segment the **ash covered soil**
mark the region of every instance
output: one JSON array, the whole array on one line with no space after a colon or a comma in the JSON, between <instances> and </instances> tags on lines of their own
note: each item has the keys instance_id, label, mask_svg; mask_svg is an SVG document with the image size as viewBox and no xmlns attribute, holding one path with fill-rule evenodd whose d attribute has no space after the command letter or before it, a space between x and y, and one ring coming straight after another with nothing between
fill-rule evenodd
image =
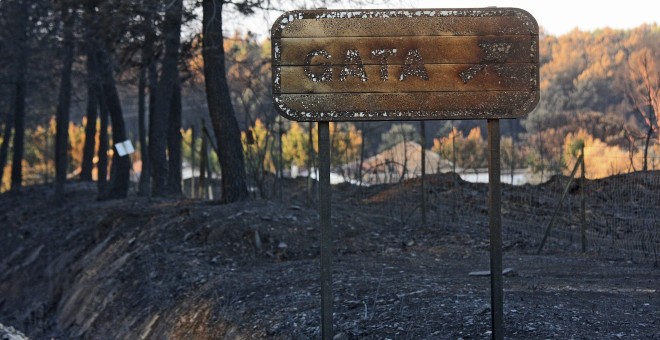
<instances>
[{"instance_id":1,"label":"ash covered soil","mask_svg":"<svg viewBox=\"0 0 660 340\"><path fill-rule=\"evenodd\" d=\"M93 183L68 183L64 202L52 202L51 189L45 186L26 187L21 193L0 194L0 324L10 325L34 339L315 339L320 337L319 239L318 212L306 198L304 180L285 182L284 202L259 200L222 205L205 201L185 199L151 200L134 196L124 200L97 202ZM490 339L490 277L468 275L489 268L486 186L461 182L460 202L484 196L481 208L461 211L452 219L448 209L438 206L426 225L397 219L396 208L384 203L398 196L399 201L413 195L418 186L413 182L406 186L361 188L342 186L333 187L334 262L332 266L336 339ZM660 339L660 270L652 264L606 259L593 253L551 251L533 256L539 241L520 239L505 242L504 266L514 270L504 277L506 339ZM450 174L431 177L428 190L452 191ZM528 185L515 190L549 190Z\"/></svg>"}]
</instances>

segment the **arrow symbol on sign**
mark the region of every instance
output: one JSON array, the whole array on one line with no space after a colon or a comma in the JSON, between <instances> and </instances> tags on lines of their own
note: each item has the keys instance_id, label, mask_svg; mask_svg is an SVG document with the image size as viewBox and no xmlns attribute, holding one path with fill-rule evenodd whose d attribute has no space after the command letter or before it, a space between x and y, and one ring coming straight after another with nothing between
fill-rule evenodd
<instances>
[{"instance_id":1,"label":"arrow symbol on sign","mask_svg":"<svg viewBox=\"0 0 660 340\"><path fill-rule=\"evenodd\" d=\"M478 45L482 50L484 52L485 56L481 63L482 64L472 66L458 74L463 81L466 84L473 79L480 71L484 70L487 65L490 64L504 63L505 62L513 44L511 43L496 42L492 43L479 43Z\"/></svg>"}]
</instances>

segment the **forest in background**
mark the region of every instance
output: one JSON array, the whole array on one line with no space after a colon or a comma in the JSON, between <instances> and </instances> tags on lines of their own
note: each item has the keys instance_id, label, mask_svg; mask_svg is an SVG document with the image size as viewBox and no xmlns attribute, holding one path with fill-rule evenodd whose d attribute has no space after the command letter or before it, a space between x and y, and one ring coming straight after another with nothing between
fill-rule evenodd
<instances>
[{"instance_id":1,"label":"forest in background","mask_svg":"<svg viewBox=\"0 0 660 340\"><path fill-rule=\"evenodd\" d=\"M115 140L132 139L137 151L132 157L133 168L148 161L168 170L159 175L151 168L148 184L181 182L181 163L200 163L204 157L209 171L219 173L225 136L215 125L213 98L209 98L204 50L205 38L200 27L205 23L199 3L176 0L169 7L151 0L121 2L39 1L11 0L0 3L0 162L2 173L2 192L16 186L16 172L22 171L18 186L56 182L58 113L69 112L58 128L67 133L64 177L112 181L113 163L121 158L114 155L112 145ZM580 149L584 146L588 177L595 178L626 172L660 168L660 130L657 117L660 94L660 27L654 23L629 30L602 29L590 32L576 30L561 36L540 34L541 100L538 107L525 118L503 122L502 158L504 167L529 168L547 178L552 174L569 172ZM261 183L267 175L295 165L302 168L314 167L315 125L281 120L272 107L270 95L270 41L260 41L250 32L223 32L222 43L228 89L244 157L245 175L253 183ZM332 123L333 166L359 161L402 141L421 141L419 122ZM485 122L478 121L435 121L426 123L425 146L465 169L486 168ZM217 0L202 3L230 8L234 15L251 14L262 2L240 2L234 5ZM93 83L103 83L102 93L112 92L106 87L115 84L116 99L99 94ZM16 158L16 137L24 133L24 153ZM63 89L69 86L69 108L63 107ZM148 123L168 121L175 116L173 124L155 128ZM148 140L163 141L159 149L146 144ZM142 157L148 150L163 157ZM17 112L23 109L22 122L17 126ZM161 193L141 188L143 193L157 196ZM121 116L124 132L115 130ZM92 140L94 152L84 152ZM23 92L23 106L15 99ZM69 85L62 81L69 70ZM15 159L21 159L20 167L14 164ZM180 193L181 187L171 189Z\"/></svg>"}]
</instances>

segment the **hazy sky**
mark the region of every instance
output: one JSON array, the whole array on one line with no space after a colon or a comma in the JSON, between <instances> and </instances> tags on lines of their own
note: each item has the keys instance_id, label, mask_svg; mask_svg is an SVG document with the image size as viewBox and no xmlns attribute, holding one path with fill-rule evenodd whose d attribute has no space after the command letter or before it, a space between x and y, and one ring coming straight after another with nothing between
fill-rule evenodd
<instances>
[{"instance_id":1,"label":"hazy sky","mask_svg":"<svg viewBox=\"0 0 660 340\"><path fill-rule=\"evenodd\" d=\"M364 8L461 8L496 6L501 7L515 7L527 10L536 18L540 26L544 27L549 34L560 35L568 32L575 28L589 31L599 28L609 27L614 28L631 28L636 27L643 23L660 23L660 0L635 0L615 1L603 0L599 1L575 0L435 0L401 0L399 1L386 1L370 6L360 6ZM227 23L242 30L248 29L265 37L270 27L279 14L275 13L268 16L258 14L247 19L242 17L232 20L231 15ZM355 8L355 6L343 5L339 4L328 8ZM345 4L351 2L346 0ZM392 5L382 5L387 3Z\"/></svg>"},{"instance_id":2,"label":"hazy sky","mask_svg":"<svg viewBox=\"0 0 660 340\"><path fill-rule=\"evenodd\" d=\"M407 0L404 4L416 7L423 7L427 6L434 7L440 6L445 8L452 7L485 7L489 6L506 7L515 7L527 10L535 17L540 26L544 27L547 33L558 35L566 33L577 27L582 30L590 31L599 28L609 27L614 28L632 28L644 23L660 22L660 1L655 0L595 1L573 0L500 0L485 1L481 0L449 0L435 1L427 0L417 1Z\"/></svg>"}]
</instances>

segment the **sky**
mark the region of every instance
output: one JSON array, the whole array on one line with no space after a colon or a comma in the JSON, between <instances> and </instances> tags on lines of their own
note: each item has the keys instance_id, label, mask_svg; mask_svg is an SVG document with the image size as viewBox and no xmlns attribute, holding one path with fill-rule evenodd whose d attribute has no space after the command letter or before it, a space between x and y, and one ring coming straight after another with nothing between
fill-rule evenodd
<instances>
[{"instance_id":1,"label":"sky","mask_svg":"<svg viewBox=\"0 0 660 340\"><path fill-rule=\"evenodd\" d=\"M591 31L595 29L607 27L624 29L637 27L643 23L660 22L660 1L642 0L610 1L606 0L596 1L572 0L544 0L540 1L528 0L492 0L488 1L478 0L447 0L437 1L426 0L422 1L406 1L406 4L416 7L432 6L455 7L485 7L489 6L521 8L531 13L536 19L540 26L544 27L547 33L555 35L561 35L570 31L577 27L581 30Z\"/></svg>"},{"instance_id":2,"label":"sky","mask_svg":"<svg viewBox=\"0 0 660 340\"><path fill-rule=\"evenodd\" d=\"M576 28L587 31L608 27L618 29L625 29L637 27L643 23L660 23L660 1L654 0L637 0L615 1L603 0L597 1L583 0L424 0L401 0L397 1L384 1L373 5L364 6L360 8L468 8L493 6L502 7L514 7L523 9L531 13L548 34L557 35L562 35ZM247 19L243 18L226 20L231 26L240 27L245 31L245 26L259 36L267 37L269 28L280 13L273 13L269 15L257 14ZM344 4L333 5L328 8L358 8L355 6L345 5L351 2L344 0Z\"/></svg>"}]
</instances>

